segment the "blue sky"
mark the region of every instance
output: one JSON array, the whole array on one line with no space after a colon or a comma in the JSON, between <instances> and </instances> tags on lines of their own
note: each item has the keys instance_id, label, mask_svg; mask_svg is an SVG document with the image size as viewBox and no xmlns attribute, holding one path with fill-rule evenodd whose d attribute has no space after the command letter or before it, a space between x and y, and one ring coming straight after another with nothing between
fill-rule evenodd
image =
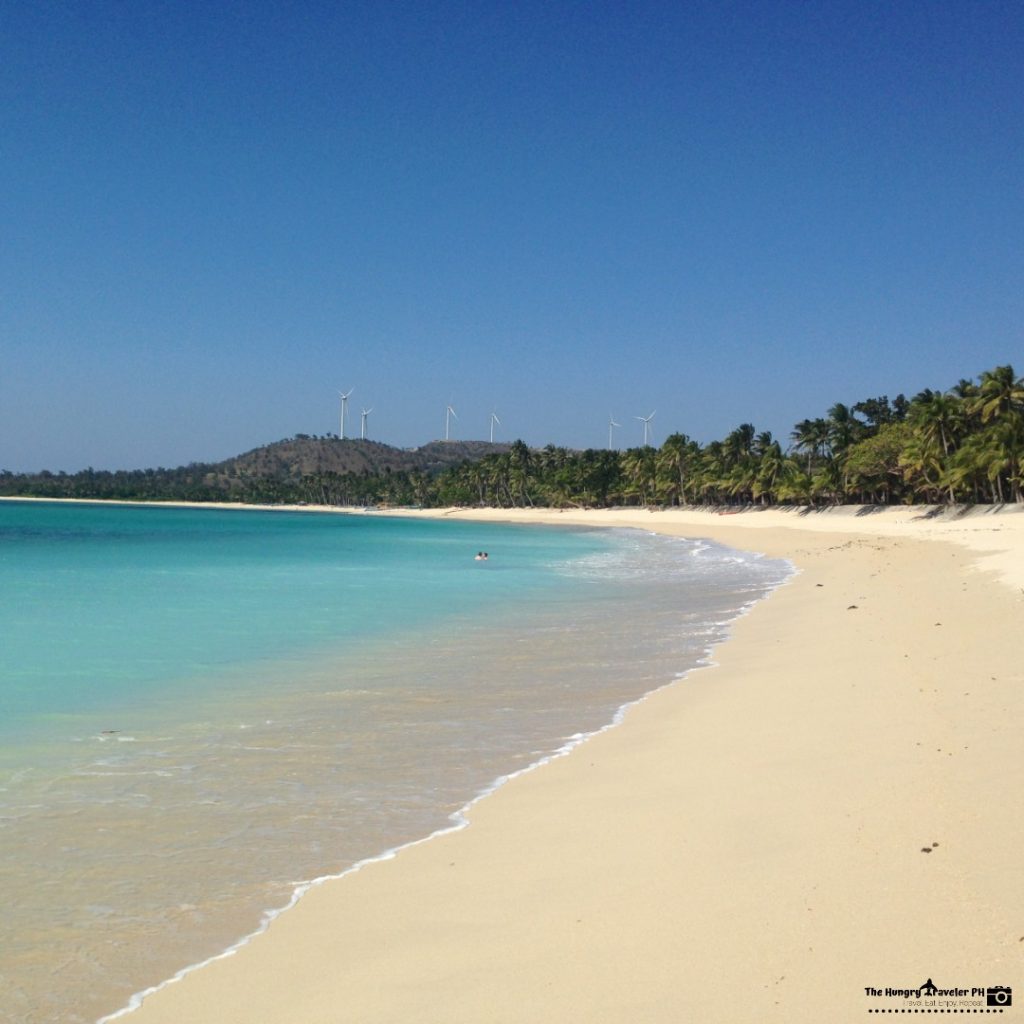
<instances>
[{"instance_id":1,"label":"blue sky","mask_svg":"<svg viewBox=\"0 0 1024 1024\"><path fill-rule=\"evenodd\" d=\"M443 436L445 404L456 407L455 437L486 438L492 408L502 419L499 438L581 447L606 445L609 413L618 420L617 446L641 443L639 416L654 411L652 443L678 430L707 443L747 420L786 439L794 423L840 402L948 386L1003 362L1024 369L1024 8L1017 2L483 2L67 2L44 0L0 9L0 469L138 468L219 459L292 434L338 431L338 388L354 388L349 429L358 431L360 408L373 406L369 436L406 447Z\"/></svg>"}]
</instances>

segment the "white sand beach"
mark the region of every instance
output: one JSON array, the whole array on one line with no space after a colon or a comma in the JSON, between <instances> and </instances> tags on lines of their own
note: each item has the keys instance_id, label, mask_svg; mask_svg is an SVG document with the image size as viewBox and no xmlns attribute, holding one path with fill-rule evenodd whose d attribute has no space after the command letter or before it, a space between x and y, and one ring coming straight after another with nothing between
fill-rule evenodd
<instances>
[{"instance_id":1,"label":"white sand beach","mask_svg":"<svg viewBox=\"0 0 1024 1024\"><path fill-rule=\"evenodd\" d=\"M876 512L655 512L451 511L458 517L641 528L706 538L791 559L800 573L742 619L708 665L629 709L621 725L507 784L472 808L469 828L428 841L312 891L244 948L163 988L125 1018L136 1024L462 1024L585 1021L589 1024L854 1021L870 1012L911 1004L867 990L914 988L931 978L939 989L1013 985L1024 1000L1024 887L1020 883L1024 820L1022 617L1024 613L1024 514L929 515L918 508Z\"/></svg>"}]
</instances>

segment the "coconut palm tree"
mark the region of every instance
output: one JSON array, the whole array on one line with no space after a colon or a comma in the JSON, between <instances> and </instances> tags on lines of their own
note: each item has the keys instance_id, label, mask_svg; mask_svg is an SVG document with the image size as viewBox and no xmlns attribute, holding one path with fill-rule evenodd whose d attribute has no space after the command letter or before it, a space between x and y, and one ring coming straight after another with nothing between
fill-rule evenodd
<instances>
[{"instance_id":1,"label":"coconut palm tree","mask_svg":"<svg viewBox=\"0 0 1024 1024\"><path fill-rule=\"evenodd\" d=\"M984 430L985 442L981 450L993 455L993 460L988 462L990 482L994 482L1000 501L1004 500L1004 480L1011 490L1015 501L1024 502L1021 480L1022 453L1024 453L1024 379L1016 376L1012 366L1007 364L981 374L976 395L969 400L983 424L988 428ZM1000 467L994 481L991 474L996 465Z\"/></svg>"},{"instance_id":2,"label":"coconut palm tree","mask_svg":"<svg viewBox=\"0 0 1024 1024\"><path fill-rule=\"evenodd\" d=\"M729 433L723 441L726 457L730 462L734 463L753 453L756 431L754 426L749 423L744 423Z\"/></svg>"},{"instance_id":3,"label":"coconut palm tree","mask_svg":"<svg viewBox=\"0 0 1024 1024\"><path fill-rule=\"evenodd\" d=\"M913 398L908 415L908 420L915 432L915 439L908 454L908 466L914 465L931 486L932 480L928 473L934 472L935 479L946 474L950 454L962 438L966 428L967 416L964 401L951 393L943 393L926 389ZM948 482L947 500L951 503L955 500L953 484Z\"/></svg>"},{"instance_id":4,"label":"coconut palm tree","mask_svg":"<svg viewBox=\"0 0 1024 1024\"><path fill-rule=\"evenodd\" d=\"M983 423L1006 417L1013 418L1024 416L1024 378L1016 378L1012 365L1005 365L982 373L974 402Z\"/></svg>"},{"instance_id":5,"label":"coconut palm tree","mask_svg":"<svg viewBox=\"0 0 1024 1024\"><path fill-rule=\"evenodd\" d=\"M783 452L780 444L772 439L769 431L758 436L755 447L758 455L757 473L752 488L753 499L766 505L778 499L778 486L787 469L787 459Z\"/></svg>"},{"instance_id":6,"label":"coconut palm tree","mask_svg":"<svg viewBox=\"0 0 1024 1024\"><path fill-rule=\"evenodd\" d=\"M806 419L797 423L791 435L795 450L807 453L807 475L811 475L814 461L826 451L829 439L829 422L823 418L812 419Z\"/></svg>"},{"instance_id":7,"label":"coconut palm tree","mask_svg":"<svg viewBox=\"0 0 1024 1024\"><path fill-rule=\"evenodd\" d=\"M531 451L522 440L517 440L507 453L508 469L507 484L509 492L513 499L513 504L525 507L534 505L530 492L531 472L533 466L533 459Z\"/></svg>"},{"instance_id":8,"label":"coconut palm tree","mask_svg":"<svg viewBox=\"0 0 1024 1024\"><path fill-rule=\"evenodd\" d=\"M950 391L957 397L961 399L968 399L976 396L978 389L977 385L973 380L962 378L958 382Z\"/></svg>"},{"instance_id":9,"label":"coconut palm tree","mask_svg":"<svg viewBox=\"0 0 1024 1024\"><path fill-rule=\"evenodd\" d=\"M659 492L664 494L670 504L688 504L690 500L687 494L694 495L693 485L690 480L696 470L700 452L700 446L686 435L681 433L674 433L667 438L656 455L655 462L658 479Z\"/></svg>"},{"instance_id":10,"label":"coconut palm tree","mask_svg":"<svg viewBox=\"0 0 1024 1024\"><path fill-rule=\"evenodd\" d=\"M864 435L865 429L865 424L855 416L851 408L842 403L837 403L828 411L829 445L834 455L841 459L846 450Z\"/></svg>"},{"instance_id":11,"label":"coconut palm tree","mask_svg":"<svg viewBox=\"0 0 1024 1024\"><path fill-rule=\"evenodd\" d=\"M905 442L899 457L899 466L904 471L905 479L915 495L928 502L940 502L943 498L943 490L945 489L945 500L952 504L955 500L955 490L948 472L948 464L939 448L920 433L915 431Z\"/></svg>"},{"instance_id":12,"label":"coconut palm tree","mask_svg":"<svg viewBox=\"0 0 1024 1024\"><path fill-rule=\"evenodd\" d=\"M718 441L712 441L701 451L698 470L699 486L699 492L706 503L718 504L723 500L725 489L726 465L723 442Z\"/></svg>"},{"instance_id":13,"label":"coconut palm tree","mask_svg":"<svg viewBox=\"0 0 1024 1024\"><path fill-rule=\"evenodd\" d=\"M655 449L649 445L644 447L630 449L621 454L621 464L627 483L626 494L638 498L641 505L647 506L656 488Z\"/></svg>"}]
</instances>

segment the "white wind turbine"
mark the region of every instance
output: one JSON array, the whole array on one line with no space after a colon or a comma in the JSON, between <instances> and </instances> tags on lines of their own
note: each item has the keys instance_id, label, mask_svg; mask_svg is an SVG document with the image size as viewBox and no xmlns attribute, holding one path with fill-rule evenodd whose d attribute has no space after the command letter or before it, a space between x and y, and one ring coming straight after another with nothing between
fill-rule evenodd
<instances>
[{"instance_id":1,"label":"white wind turbine","mask_svg":"<svg viewBox=\"0 0 1024 1024\"><path fill-rule=\"evenodd\" d=\"M347 402L354 390L354 388L346 392L337 391L341 401L340 427L339 438L345 439L345 426L347 415Z\"/></svg>"},{"instance_id":2,"label":"white wind turbine","mask_svg":"<svg viewBox=\"0 0 1024 1024\"><path fill-rule=\"evenodd\" d=\"M454 417L456 420L458 417L451 403L446 406L445 421L445 439L447 442L450 438L450 419Z\"/></svg>"},{"instance_id":3,"label":"white wind turbine","mask_svg":"<svg viewBox=\"0 0 1024 1024\"><path fill-rule=\"evenodd\" d=\"M643 422L644 426L644 447L647 447L649 442L649 426L650 422L654 417L656 413L656 410L646 417L640 416L633 417Z\"/></svg>"},{"instance_id":4,"label":"white wind turbine","mask_svg":"<svg viewBox=\"0 0 1024 1024\"><path fill-rule=\"evenodd\" d=\"M365 439L366 435L366 429L367 419L369 415L373 410L372 406L370 409L363 409L361 413L361 439Z\"/></svg>"},{"instance_id":5,"label":"white wind turbine","mask_svg":"<svg viewBox=\"0 0 1024 1024\"><path fill-rule=\"evenodd\" d=\"M496 411L492 411L490 418L490 442L494 444L494 426L502 424L496 413Z\"/></svg>"},{"instance_id":6,"label":"white wind turbine","mask_svg":"<svg viewBox=\"0 0 1024 1024\"><path fill-rule=\"evenodd\" d=\"M611 450L613 446L613 429L617 427L621 427L620 423L614 421L613 415L610 415L609 420L608 450Z\"/></svg>"}]
</instances>

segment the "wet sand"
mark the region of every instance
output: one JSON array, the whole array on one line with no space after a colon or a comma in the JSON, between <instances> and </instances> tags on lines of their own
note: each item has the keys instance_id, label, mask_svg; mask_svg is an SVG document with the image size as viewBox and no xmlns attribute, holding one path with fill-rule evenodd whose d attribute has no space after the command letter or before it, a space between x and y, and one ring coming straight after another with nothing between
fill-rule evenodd
<instances>
[{"instance_id":1,"label":"wet sand","mask_svg":"<svg viewBox=\"0 0 1024 1024\"><path fill-rule=\"evenodd\" d=\"M916 987L930 977L941 988L1024 984L1024 887L1019 884L1024 812L1017 795L1024 784L1021 620L1024 613L1024 514L925 517L919 509L874 514L761 512L724 516L701 512L451 512L459 517L628 526L709 538L793 560L800 574L740 620L711 665L629 709L622 724L536 770L520 776L472 808L470 828L413 847L311 892L245 948L162 989L126 1018L136 1024L274 1024L548 1022L806 1022L860 1020L868 1011L907 1005L865 990Z\"/></svg>"}]
</instances>

